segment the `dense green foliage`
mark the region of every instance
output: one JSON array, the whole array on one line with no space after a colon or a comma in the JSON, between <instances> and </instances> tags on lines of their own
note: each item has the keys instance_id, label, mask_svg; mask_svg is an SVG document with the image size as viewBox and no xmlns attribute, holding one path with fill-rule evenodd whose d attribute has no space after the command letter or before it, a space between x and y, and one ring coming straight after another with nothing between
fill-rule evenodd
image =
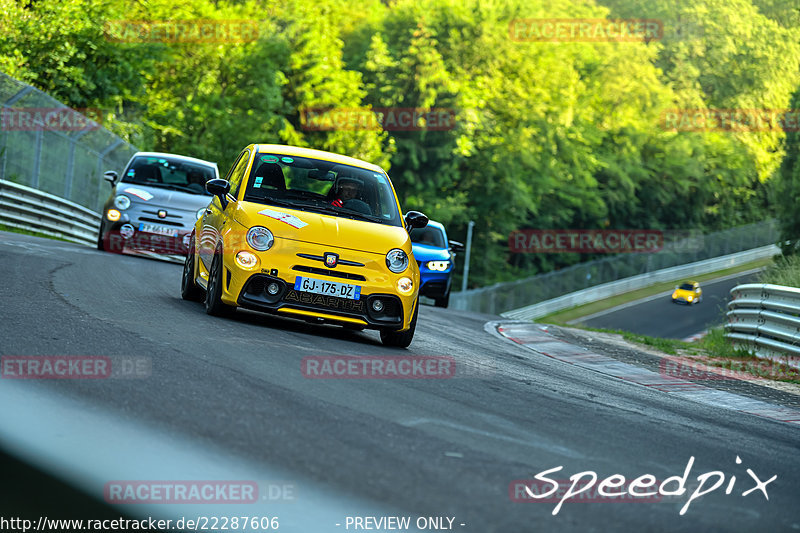
<instances>
[{"instance_id":1,"label":"dense green foliage","mask_svg":"<svg viewBox=\"0 0 800 533\"><path fill-rule=\"evenodd\" d=\"M471 282L472 287L564 266L581 259L574 255L509 254L508 233L519 228L599 228L718 229L782 214L786 239L800 241L800 211L794 207L800 191L800 136L777 129L765 131L678 131L665 127L664 113L678 109L800 109L800 13L795 0L532 0L403 0L342 3L331 0L292 0L269 4L247 0L189 0L178 7L165 0L142 2L77 0L29 1L0 0L0 70L42 89L73 107L98 107L105 110L106 126L142 148L182 153L217 161L225 172L240 149L251 142L286 143L334 151L373 161L389 169L404 209L418 209L447 225L452 238L463 240L467 221L476 220ZM646 42L524 42L511 38L512 20L529 18L647 18L662 22L664 37ZM304 126L304 109L431 108L454 110L454 127L446 130L388 131L373 128L313 131ZM253 20L258 37L240 42L119 42L110 29L116 21L200 20Z\"/></svg>"}]
</instances>

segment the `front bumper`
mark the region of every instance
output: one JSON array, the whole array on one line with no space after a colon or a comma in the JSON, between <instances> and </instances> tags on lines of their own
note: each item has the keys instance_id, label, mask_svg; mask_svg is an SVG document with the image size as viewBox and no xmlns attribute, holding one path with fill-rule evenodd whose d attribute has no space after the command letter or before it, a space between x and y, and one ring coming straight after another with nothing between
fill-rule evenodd
<instances>
[{"instance_id":1,"label":"front bumper","mask_svg":"<svg viewBox=\"0 0 800 533\"><path fill-rule=\"evenodd\" d=\"M358 301L334 296L314 294L295 290L293 285L288 284L280 278L264 274L255 274L249 278L239 296L237 303L243 307L265 312L276 313L280 312L300 316L346 322L377 328L399 329L403 324L403 303L397 295L377 293L363 296ZM280 288L275 295L268 293L267 288L272 282ZM383 304L382 311L375 311L372 306L374 300L380 300Z\"/></svg>"},{"instance_id":2,"label":"front bumper","mask_svg":"<svg viewBox=\"0 0 800 533\"><path fill-rule=\"evenodd\" d=\"M434 271L428 270L423 263L420 267L420 275L421 281L420 294L426 297L433 298L437 298L444 297L450 291L452 267L446 271Z\"/></svg>"},{"instance_id":3,"label":"front bumper","mask_svg":"<svg viewBox=\"0 0 800 533\"><path fill-rule=\"evenodd\" d=\"M169 236L139 231L138 227L126 221L121 220L110 224L100 236L103 241L104 249L109 252L120 253L140 251L146 251L168 255L186 255L188 251L188 241L191 230L177 228L177 236ZM128 237L123 236L122 227L127 224L133 225L133 235Z\"/></svg>"},{"instance_id":4,"label":"front bumper","mask_svg":"<svg viewBox=\"0 0 800 533\"><path fill-rule=\"evenodd\" d=\"M272 248L265 252L256 252L248 247L223 251L223 287L221 298L224 303L260 311L309 320L352 324L374 329L400 331L409 329L419 290L419 272L412 263L402 274L390 273L385 265L385 256L378 253L370 253L281 239L276 239ZM298 276L361 286L360 298L356 300L295 290L294 285ZM243 248L258 257L258 263L253 269L245 269L236 262L235 255ZM324 264L308 257L313 256L322 257L326 251L340 254L340 265L332 269L324 268ZM409 293L401 293L396 289L397 281L404 276L410 278L414 286ZM271 295L267 290L270 283L278 285L278 291ZM379 311L375 310L372 303L379 299L383 305ZM207 278L206 266L202 266L198 275Z\"/></svg>"}]
</instances>

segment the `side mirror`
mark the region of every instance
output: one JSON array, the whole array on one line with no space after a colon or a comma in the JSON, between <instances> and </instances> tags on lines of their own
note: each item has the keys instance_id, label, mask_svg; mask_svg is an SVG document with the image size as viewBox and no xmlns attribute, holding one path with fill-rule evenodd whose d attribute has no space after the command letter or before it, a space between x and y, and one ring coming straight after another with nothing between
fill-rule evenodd
<instances>
[{"instance_id":1,"label":"side mirror","mask_svg":"<svg viewBox=\"0 0 800 533\"><path fill-rule=\"evenodd\" d=\"M223 209L227 208L228 202L227 195L230 190L230 184L227 180L218 178L207 181L205 186L206 190L211 194L219 197Z\"/></svg>"},{"instance_id":2,"label":"side mirror","mask_svg":"<svg viewBox=\"0 0 800 533\"><path fill-rule=\"evenodd\" d=\"M450 250L454 252L460 252L464 251L465 247L462 243L456 241L450 240L448 243Z\"/></svg>"},{"instance_id":3,"label":"side mirror","mask_svg":"<svg viewBox=\"0 0 800 533\"><path fill-rule=\"evenodd\" d=\"M105 171L103 175L105 180L109 182L112 186L114 185L118 177L118 174L114 171Z\"/></svg>"},{"instance_id":4,"label":"side mirror","mask_svg":"<svg viewBox=\"0 0 800 533\"><path fill-rule=\"evenodd\" d=\"M407 211L405 218L405 225L407 230L418 228L422 228L427 225L429 220L427 216L417 211Z\"/></svg>"}]
</instances>

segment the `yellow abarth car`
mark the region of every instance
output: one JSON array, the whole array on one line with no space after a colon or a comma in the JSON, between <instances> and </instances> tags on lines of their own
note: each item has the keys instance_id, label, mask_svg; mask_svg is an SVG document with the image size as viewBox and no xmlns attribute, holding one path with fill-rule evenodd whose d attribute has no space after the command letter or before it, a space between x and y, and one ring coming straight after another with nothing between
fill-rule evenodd
<instances>
[{"instance_id":1,"label":"yellow abarth car","mask_svg":"<svg viewBox=\"0 0 800 533\"><path fill-rule=\"evenodd\" d=\"M419 268L413 257L409 230L426 226L427 216L412 210L403 217L395 191L384 169L361 160L322 151L280 145L252 144L243 150L224 179L211 179L205 186L214 197L192 232L182 278L182 298L204 302L208 315L222 315L240 307L321 323L336 323L354 329L378 329L385 345L407 347L413 338L418 314Z\"/></svg>"},{"instance_id":2,"label":"yellow abarth car","mask_svg":"<svg viewBox=\"0 0 800 533\"><path fill-rule=\"evenodd\" d=\"M676 287L672 295L672 299L673 303L698 304L702 299L702 290L700 287L698 282L692 281L687 281Z\"/></svg>"}]
</instances>

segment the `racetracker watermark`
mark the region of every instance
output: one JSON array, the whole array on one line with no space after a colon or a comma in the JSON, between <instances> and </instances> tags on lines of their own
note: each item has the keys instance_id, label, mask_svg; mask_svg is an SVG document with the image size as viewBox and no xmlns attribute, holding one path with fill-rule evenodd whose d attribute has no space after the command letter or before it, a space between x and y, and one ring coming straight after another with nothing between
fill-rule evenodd
<instances>
[{"instance_id":1,"label":"racetracker watermark","mask_svg":"<svg viewBox=\"0 0 800 533\"><path fill-rule=\"evenodd\" d=\"M514 253L650 253L660 251L664 245L663 233L659 230L583 230L555 229L543 230L528 229L513 231L509 236L509 250Z\"/></svg>"},{"instance_id":2,"label":"racetracker watermark","mask_svg":"<svg viewBox=\"0 0 800 533\"><path fill-rule=\"evenodd\" d=\"M756 381L766 379L777 379L795 376L799 373L796 369L786 369L781 365L771 360L729 359L719 361L719 366L685 359L680 357L664 356L659 364L659 374L683 380Z\"/></svg>"},{"instance_id":3,"label":"racetracker watermark","mask_svg":"<svg viewBox=\"0 0 800 533\"><path fill-rule=\"evenodd\" d=\"M304 377L311 379L446 379L453 378L456 373L455 358L448 356L394 356L390 357L370 356L308 356L303 358L301 362L301 370Z\"/></svg>"},{"instance_id":4,"label":"racetracker watermark","mask_svg":"<svg viewBox=\"0 0 800 533\"><path fill-rule=\"evenodd\" d=\"M146 504L150 503L163 504L249 504L256 503L259 499L259 490L257 482L246 480L229 481L209 480L183 480L127 481L110 481L104 485L104 498L107 503L114 504Z\"/></svg>"},{"instance_id":5,"label":"racetracker watermark","mask_svg":"<svg viewBox=\"0 0 800 533\"><path fill-rule=\"evenodd\" d=\"M509 250L513 253L652 253L666 251L677 253L691 253L701 250L704 245L704 236L700 230L596 230L551 229L547 230L524 229L513 231L509 236Z\"/></svg>"},{"instance_id":6,"label":"racetracker watermark","mask_svg":"<svg viewBox=\"0 0 800 533\"><path fill-rule=\"evenodd\" d=\"M455 111L447 108L418 108L378 107L373 109L361 108L338 108L332 109L314 108L302 110L300 118L301 122L301 129L308 131L342 131L365 130L404 131L443 131L452 130L456 125Z\"/></svg>"},{"instance_id":7,"label":"racetracker watermark","mask_svg":"<svg viewBox=\"0 0 800 533\"><path fill-rule=\"evenodd\" d=\"M73 109L65 107L45 107L43 108L2 108L0 115L0 131L91 131L99 129L104 115L101 110L94 108Z\"/></svg>"},{"instance_id":8,"label":"racetracker watermark","mask_svg":"<svg viewBox=\"0 0 800 533\"><path fill-rule=\"evenodd\" d=\"M800 131L800 109L747 109L672 109L662 112L660 116L659 125L662 130L675 132L679 131L686 132L717 131L742 132L793 131Z\"/></svg>"},{"instance_id":9,"label":"racetracker watermark","mask_svg":"<svg viewBox=\"0 0 800 533\"><path fill-rule=\"evenodd\" d=\"M153 21L115 20L106 22L104 26L104 34L107 41L122 43L238 43L256 41L260 36L260 26L258 21L249 19L233 20L196 20L167 20Z\"/></svg>"},{"instance_id":10,"label":"racetracker watermark","mask_svg":"<svg viewBox=\"0 0 800 533\"><path fill-rule=\"evenodd\" d=\"M521 42L646 42L663 39L664 27L662 20L652 19L610 19L588 18L528 18L510 20L509 33L511 40Z\"/></svg>"},{"instance_id":11,"label":"racetracker watermark","mask_svg":"<svg viewBox=\"0 0 800 533\"><path fill-rule=\"evenodd\" d=\"M0 378L5 379L132 379L149 377L152 372L152 361L150 357L102 356L1 356L0 361Z\"/></svg>"}]
</instances>

